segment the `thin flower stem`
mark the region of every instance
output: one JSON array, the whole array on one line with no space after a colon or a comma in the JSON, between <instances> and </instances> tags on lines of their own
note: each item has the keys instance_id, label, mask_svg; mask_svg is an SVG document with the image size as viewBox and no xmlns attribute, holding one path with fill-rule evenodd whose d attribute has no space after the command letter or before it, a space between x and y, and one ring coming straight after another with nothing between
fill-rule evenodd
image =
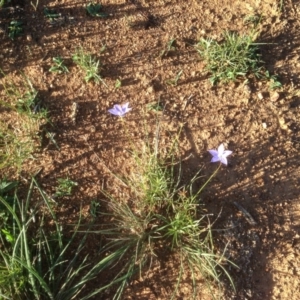
<instances>
[{"instance_id":1,"label":"thin flower stem","mask_svg":"<svg viewBox=\"0 0 300 300\"><path fill-rule=\"evenodd\" d=\"M222 163L220 162L219 166L218 167L215 171L202 186L200 189L197 193L198 196L206 186L217 173L220 168Z\"/></svg>"}]
</instances>

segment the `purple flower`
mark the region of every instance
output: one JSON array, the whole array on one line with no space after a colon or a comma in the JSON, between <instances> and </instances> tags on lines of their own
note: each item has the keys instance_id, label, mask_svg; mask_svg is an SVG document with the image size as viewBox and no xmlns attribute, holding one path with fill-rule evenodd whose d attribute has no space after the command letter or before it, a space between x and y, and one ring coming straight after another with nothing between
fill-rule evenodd
<instances>
[{"instance_id":1,"label":"purple flower","mask_svg":"<svg viewBox=\"0 0 300 300\"><path fill-rule=\"evenodd\" d=\"M211 160L211 162L215 162L219 161L224 164L227 165L227 156L231 155L232 153L233 152L229 150L225 150L224 146L222 143L218 148L218 150L212 149L214 150L208 150L211 155L213 156Z\"/></svg>"},{"instance_id":2,"label":"purple flower","mask_svg":"<svg viewBox=\"0 0 300 300\"><path fill-rule=\"evenodd\" d=\"M129 105L129 103L126 103L122 105L117 104L113 106L113 108L108 110L111 114L122 117L133 108L131 108L128 107Z\"/></svg>"}]
</instances>

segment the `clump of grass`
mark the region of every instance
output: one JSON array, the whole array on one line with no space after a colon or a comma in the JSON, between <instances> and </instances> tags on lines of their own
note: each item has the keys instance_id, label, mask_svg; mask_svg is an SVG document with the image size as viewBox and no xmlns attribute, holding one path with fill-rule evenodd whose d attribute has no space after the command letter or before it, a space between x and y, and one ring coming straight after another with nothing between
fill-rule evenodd
<instances>
[{"instance_id":1,"label":"clump of grass","mask_svg":"<svg viewBox=\"0 0 300 300\"><path fill-rule=\"evenodd\" d=\"M177 141L177 136L169 150L170 155L163 157L159 151L158 136L157 132L154 144L146 143L136 151L133 151L132 172L123 179L123 183L129 188L130 192L125 199L116 198L106 193L105 194L109 200L109 213L111 221L96 232L105 237L108 242L102 250L105 256L104 260L110 265L120 269L114 278L107 284L98 289L103 290L117 285L113 299L120 299L127 284L136 276L146 273L151 267L152 260L156 258L159 245L164 245L164 249L168 248L179 256L180 266L174 292L170 298L174 299L182 281L184 270L189 269L194 290L194 299L197 298L196 278L200 275L210 284L211 280L220 283L220 269L234 285L225 267L227 263L233 264L226 259L223 254L219 255L215 253L213 244L212 227L200 202L200 194L214 174L209 179L198 191L193 192L195 182L199 179L199 173L195 174L189 184L182 184L181 179L180 165L176 162L175 157ZM108 214L100 211L99 214L103 216Z\"/></svg>"},{"instance_id":2,"label":"clump of grass","mask_svg":"<svg viewBox=\"0 0 300 300\"><path fill-rule=\"evenodd\" d=\"M160 56L161 58L166 57L171 53L175 51L176 51L176 40L175 38L171 38L168 42L165 48L161 51Z\"/></svg>"},{"instance_id":3,"label":"clump of grass","mask_svg":"<svg viewBox=\"0 0 300 300\"><path fill-rule=\"evenodd\" d=\"M65 73L69 73L69 71L65 64L64 65L64 60L60 57L53 57L53 64L49 70L50 72L54 72L60 74Z\"/></svg>"},{"instance_id":4,"label":"clump of grass","mask_svg":"<svg viewBox=\"0 0 300 300\"><path fill-rule=\"evenodd\" d=\"M174 79L169 79L165 82L170 85L177 86L179 80L183 72L181 69L176 75Z\"/></svg>"},{"instance_id":5,"label":"clump of grass","mask_svg":"<svg viewBox=\"0 0 300 300\"><path fill-rule=\"evenodd\" d=\"M47 18L51 21L56 21L54 20L58 18L62 15L58 13L57 13L55 9L50 9L47 7L45 7L43 11L46 18Z\"/></svg>"},{"instance_id":6,"label":"clump of grass","mask_svg":"<svg viewBox=\"0 0 300 300\"><path fill-rule=\"evenodd\" d=\"M39 147L40 142L40 138L39 134L42 126L49 122L47 109L43 105L41 100L39 97L38 92L33 86L30 80L23 74L20 78L10 79L6 77L2 78L3 93L0 102L0 107L4 110L0 124L0 169L8 168L9 167L20 171L22 167L23 162L32 157L32 153ZM21 83L15 84L13 81L21 79Z\"/></svg>"},{"instance_id":7,"label":"clump of grass","mask_svg":"<svg viewBox=\"0 0 300 300\"><path fill-rule=\"evenodd\" d=\"M221 42L211 39L204 39L203 37L197 45L198 52L205 62L207 71L212 74L210 81L214 84L218 82L225 82L234 81L240 77L244 77L251 73L260 78L262 71L262 62L258 47L259 44L254 42L255 38L254 34L246 35L240 35L236 33L226 31L223 36L223 40Z\"/></svg>"},{"instance_id":8,"label":"clump of grass","mask_svg":"<svg viewBox=\"0 0 300 300\"><path fill-rule=\"evenodd\" d=\"M263 19L263 16L259 14L256 14L252 15L247 15L243 20L244 23L247 24L251 24L255 27L256 27L260 24Z\"/></svg>"},{"instance_id":9,"label":"clump of grass","mask_svg":"<svg viewBox=\"0 0 300 300\"><path fill-rule=\"evenodd\" d=\"M56 191L54 195L57 197L70 196L72 192L73 188L74 187L78 185L77 182L73 181L68 178L58 178L57 181L58 181L58 185L56 189Z\"/></svg>"},{"instance_id":10,"label":"clump of grass","mask_svg":"<svg viewBox=\"0 0 300 300\"><path fill-rule=\"evenodd\" d=\"M119 89L122 85L122 81L119 79L117 79L115 83L115 89Z\"/></svg>"},{"instance_id":11,"label":"clump of grass","mask_svg":"<svg viewBox=\"0 0 300 300\"><path fill-rule=\"evenodd\" d=\"M103 82L101 83L105 84L103 80L100 75L100 70L101 68L100 61L93 58L91 54L85 53L83 49L82 48L78 48L75 53L72 57L73 61L85 72L85 76L84 78L87 83L88 81L92 80L96 83Z\"/></svg>"},{"instance_id":12,"label":"clump of grass","mask_svg":"<svg viewBox=\"0 0 300 300\"><path fill-rule=\"evenodd\" d=\"M99 3L95 3L91 2L86 6L86 10L87 14L93 17L107 18L105 17L109 16L107 14L103 12L103 6Z\"/></svg>"},{"instance_id":13,"label":"clump of grass","mask_svg":"<svg viewBox=\"0 0 300 300\"><path fill-rule=\"evenodd\" d=\"M45 299L54 300L89 299L93 295L94 290L85 290L84 294L80 294L85 288L86 284L94 278L105 266L104 262L92 265L88 261L88 255L81 255L85 245L87 234L84 234L78 242L78 231L81 221L81 215L77 224L73 225L71 238L65 239L66 232L56 217L54 203L50 201L35 179L32 179L26 196L19 197L15 182L1 181L0 186L0 240L1 244L0 251L0 293L1 299L11 299L18 300L29 299L36 300ZM52 226L46 220L50 217Z\"/></svg>"},{"instance_id":14,"label":"clump of grass","mask_svg":"<svg viewBox=\"0 0 300 300\"><path fill-rule=\"evenodd\" d=\"M21 35L22 35L23 31L23 22L18 20L15 20L11 21L8 27L8 34L9 38L13 40L17 37Z\"/></svg>"}]
</instances>

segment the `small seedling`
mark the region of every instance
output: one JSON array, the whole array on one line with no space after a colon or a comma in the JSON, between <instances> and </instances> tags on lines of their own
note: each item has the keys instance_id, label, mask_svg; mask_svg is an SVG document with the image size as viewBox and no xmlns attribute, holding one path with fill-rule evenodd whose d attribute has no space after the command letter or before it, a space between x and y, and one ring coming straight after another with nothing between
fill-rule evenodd
<instances>
[{"instance_id":1,"label":"small seedling","mask_svg":"<svg viewBox=\"0 0 300 300\"><path fill-rule=\"evenodd\" d=\"M86 7L86 11L90 16L104 18L108 16L107 14L102 11L102 5L100 3L96 3L90 2Z\"/></svg>"},{"instance_id":2,"label":"small seedling","mask_svg":"<svg viewBox=\"0 0 300 300\"><path fill-rule=\"evenodd\" d=\"M177 86L178 80L179 80L181 76L183 71L181 69L177 74L175 78L174 79L170 79L165 82L170 85Z\"/></svg>"},{"instance_id":3,"label":"small seedling","mask_svg":"<svg viewBox=\"0 0 300 300\"><path fill-rule=\"evenodd\" d=\"M115 85L115 89L119 89L122 85L122 83L120 79L117 79Z\"/></svg>"},{"instance_id":4,"label":"small seedling","mask_svg":"<svg viewBox=\"0 0 300 300\"><path fill-rule=\"evenodd\" d=\"M245 24L253 24L255 28L256 27L260 24L261 20L262 22L263 16L261 15L257 15L257 14L255 15L250 15L245 17L244 20L243 20Z\"/></svg>"},{"instance_id":5,"label":"small seedling","mask_svg":"<svg viewBox=\"0 0 300 300\"><path fill-rule=\"evenodd\" d=\"M226 83L230 81L234 81L239 77L246 77L247 74L251 73L258 77L260 77L262 70L261 66L262 62L258 49L258 43L254 43L255 35L242 35L232 32L225 32L224 35L223 41L219 42L212 39L201 39L197 46L197 50L206 63L206 69L213 75L209 78L213 85L221 80Z\"/></svg>"},{"instance_id":6,"label":"small seedling","mask_svg":"<svg viewBox=\"0 0 300 300\"><path fill-rule=\"evenodd\" d=\"M47 113L48 113L46 109L42 108L42 102L40 98L38 96L38 92L33 86L30 80L25 76L24 77L24 78L27 82L27 87L26 91L22 94L20 94L17 100L16 107L17 111L20 113L25 113L29 116L31 117L35 116L39 118L43 118L47 119Z\"/></svg>"},{"instance_id":7,"label":"small seedling","mask_svg":"<svg viewBox=\"0 0 300 300\"><path fill-rule=\"evenodd\" d=\"M6 122L5 119L0 120L0 169L10 168L19 172L22 170L23 164L26 161L33 158L32 154L40 145L40 134L44 125L49 122L47 110L38 96L38 92L33 86L30 80L22 73L21 81L16 85L14 82L14 77L6 79L3 72L4 77L1 83L4 90L0 104L1 107L5 107L9 109L11 118L10 122Z\"/></svg>"},{"instance_id":8,"label":"small seedling","mask_svg":"<svg viewBox=\"0 0 300 300\"><path fill-rule=\"evenodd\" d=\"M59 74L66 73L70 72L69 71L67 67L66 67L62 58L60 57L53 57L53 59L54 65L48 70L51 72L55 72Z\"/></svg>"},{"instance_id":9,"label":"small seedling","mask_svg":"<svg viewBox=\"0 0 300 300\"><path fill-rule=\"evenodd\" d=\"M46 6L44 9L44 13L45 17L46 17L51 21L53 21L58 18L61 17L61 14L57 13L56 10L47 8Z\"/></svg>"},{"instance_id":10,"label":"small seedling","mask_svg":"<svg viewBox=\"0 0 300 300\"><path fill-rule=\"evenodd\" d=\"M86 82L89 82L90 80L94 80L94 82L99 83L100 81L105 85L106 85L100 75L99 76L100 70L100 62L99 60L95 60L91 55L84 52L82 48L78 48L75 53L72 57L73 61L79 66L80 66L83 71L85 71L86 74L84 78Z\"/></svg>"},{"instance_id":11,"label":"small seedling","mask_svg":"<svg viewBox=\"0 0 300 300\"><path fill-rule=\"evenodd\" d=\"M57 143L55 139L55 135L57 135L53 132L51 132L47 131L46 136L56 148L56 149L60 151L60 148Z\"/></svg>"},{"instance_id":12,"label":"small seedling","mask_svg":"<svg viewBox=\"0 0 300 300\"><path fill-rule=\"evenodd\" d=\"M158 112L159 111L163 111L163 107L160 102L153 102L148 104L147 105L147 109L150 110Z\"/></svg>"},{"instance_id":13,"label":"small seedling","mask_svg":"<svg viewBox=\"0 0 300 300\"><path fill-rule=\"evenodd\" d=\"M161 53L160 56L161 58L166 57L172 52L176 50L176 39L174 38L172 38L167 44L165 48Z\"/></svg>"},{"instance_id":14,"label":"small seedling","mask_svg":"<svg viewBox=\"0 0 300 300\"><path fill-rule=\"evenodd\" d=\"M266 71L265 73L265 77L268 81L269 79L269 85L270 89L272 89L281 88L282 86L282 85L277 76L275 75L270 75L269 71Z\"/></svg>"},{"instance_id":15,"label":"small seedling","mask_svg":"<svg viewBox=\"0 0 300 300\"><path fill-rule=\"evenodd\" d=\"M39 109L39 105L38 92L34 89L30 90L27 90L22 97L18 99L18 101L16 105L17 111L20 113L25 112L36 111Z\"/></svg>"},{"instance_id":16,"label":"small seedling","mask_svg":"<svg viewBox=\"0 0 300 300\"><path fill-rule=\"evenodd\" d=\"M73 187L74 187L78 185L77 182L75 182L71 180L68 178L58 178L57 180L59 185L58 186L54 195L57 197L70 196L72 192Z\"/></svg>"},{"instance_id":17,"label":"small seedling","mask_svg":"<svg viewBox=\"0 0 300 300\"><path fill-rule=\"evenodd\" d=\"M17 37L21 35L23 32L23 26L22 28L23 23L22 21L14 20L12 21L11 21L9 26L8 27L9 32L8 34L9 38L13 40Z\"/></svg>"},{"instance_id":18,"label":"small seedling","mask_svg":"<svg viewBox=\"0 0 300 300\"><path fill-rule=\"evenodd\" d=\"M101 204L96 200L92 200L90 206L90 213L93 218L96 218L100 213Z\"/></svg>"}]
</instances>

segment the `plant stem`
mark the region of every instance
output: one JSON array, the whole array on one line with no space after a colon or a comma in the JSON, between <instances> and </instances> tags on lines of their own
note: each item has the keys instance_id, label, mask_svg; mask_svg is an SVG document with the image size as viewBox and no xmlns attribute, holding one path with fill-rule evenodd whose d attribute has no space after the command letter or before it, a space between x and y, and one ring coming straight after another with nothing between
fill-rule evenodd
<instances>
[{"instance_id":1,"label":"plant stem","mask_svg":"<svg viewBox=\"0 0 300 300\"><path fill-rule=\"evenodd\" d=\"M215 171L202 186L198 192L197 192L196 196L199 195L206 186L217 173L221 166L221 162L218 167Z\"/></svg>"}]
</instances>

